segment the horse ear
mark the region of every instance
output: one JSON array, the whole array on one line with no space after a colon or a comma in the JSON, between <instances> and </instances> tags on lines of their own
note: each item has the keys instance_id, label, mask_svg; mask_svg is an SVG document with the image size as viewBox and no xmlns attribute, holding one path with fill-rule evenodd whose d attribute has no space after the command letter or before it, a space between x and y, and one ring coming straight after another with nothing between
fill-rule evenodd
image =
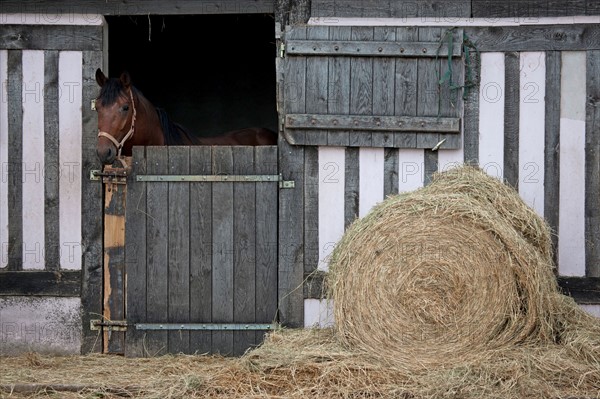
<instances>
[{"instance_id":1,"label":"horse ear","mask_svg":"<svg viewBox=\"0 0 600 399\"><path fill-rule=\"evenodd\" d=\"M106 82L107 80L107 78L101 70L99 67L96 71L95 75L96 81L101 88Z\"/></svg>"},{"instance_id":2,"label":"horse ear","mask_svg":"<svg viewBox=\"0 0 600 399\"><path fill-rule=\"evenodd\" d=\"M122 73L120 77L120 80L124 87L127 88L131 85L131 79L129 73L126 71Z\"/></svg>"}]
</instances>

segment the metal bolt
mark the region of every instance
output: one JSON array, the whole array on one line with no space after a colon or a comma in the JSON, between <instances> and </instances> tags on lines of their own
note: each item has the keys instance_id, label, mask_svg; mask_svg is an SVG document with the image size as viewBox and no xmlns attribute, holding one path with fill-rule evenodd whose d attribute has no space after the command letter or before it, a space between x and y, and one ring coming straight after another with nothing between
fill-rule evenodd
<instances>
[{"instance_id":1,"label":"metal bolt","mask_svg":"<svg viewBox=\"0 0 600 399\"><path fill-rule=\"evenodd\" d=\"M427 53L427 49L425 48L423 48L422 51L423 53Z\"/></svg>"},{"instance_id":2,"label":"metal bolt","mask_svg":"<svg viewBox=\"0 0 600 399\"><path fill-rule=\"evenodd\" d=\"M339 46L337 45L335 45L334 48L335 51L338 51L339 50Z\"/></svg>"},{"instance_id":3,"label":"metal bolt","mask_svg":"<svg viewBox=\"0 0 600 399\"><path fill-rule=\"evenodd\" d=\"M378 49L379 52L382 52L383 50L382 46L381 48L380 46Z\"/></svg>"},{"instance_id":4,"label":"metal bolt","mask_svg":"<svg viewBox=\"0 0 600 399\"><path fill-rule=\"evenodd\" d=\"M335 127L338 123L338 120L336 119L335 118L332 122L332 123Z\"/></svg>"},{"instance_id":5,"label":"metal bolt","mask_svg":"<svg viewBox=\"0 0 600 399\"><path fill-rule=\"evenodd\" d=\"M404 53L405 49L404 48L400 48L400 52L403 53Z\"/></svg>"}]
</instances>

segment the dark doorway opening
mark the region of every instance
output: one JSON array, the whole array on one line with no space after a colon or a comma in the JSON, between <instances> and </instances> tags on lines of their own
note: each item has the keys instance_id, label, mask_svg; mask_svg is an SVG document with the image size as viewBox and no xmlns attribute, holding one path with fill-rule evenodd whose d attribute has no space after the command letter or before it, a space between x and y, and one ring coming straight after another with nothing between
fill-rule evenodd
<instances>
[{"instance_id":1,"label":"dark doorway opening","mask_svg":"<svg viewBox=\"0 0 600 399\"><path fill-rule=\"evenodd\" d=\"M236 15L106 16L109 33L108 45L109 75L115 77L125 70L130 73L133 83L153 104L166 110L173 120L183 125L196 135L209 136L236 129L258 126L277 131L275 58L275 24L271 14L245 14Z\"/></svg>"}]
</instances>

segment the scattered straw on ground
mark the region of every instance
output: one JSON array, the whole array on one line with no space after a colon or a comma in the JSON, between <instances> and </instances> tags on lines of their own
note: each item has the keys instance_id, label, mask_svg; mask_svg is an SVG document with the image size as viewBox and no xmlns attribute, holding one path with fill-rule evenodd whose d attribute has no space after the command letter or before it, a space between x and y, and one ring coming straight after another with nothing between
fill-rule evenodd
<instances>
[{"instance_id":1,"label":"scattered straw on ground","mask_svg":"<svg viewBox=\"0 0 600 399\"><path fill-rule=\"evenodd\" d=\"M213 356L167 356L145 359L128 359L117 356L46 357L34 354L1 359L0 382L3 397L24 397L10 389L24 390L48 387L47 391L29 395L74 398L92 397L197 398L504 398L600 398L600 326L598 320L582 311L571 298L560 294L554 275L549 230L544 221L522 202L514 190L470 167L461 167L437 176L427 188L388 198L364 218L351 225L333 254L327 283L333 296L336 321L335 329L309 330L278 330L269 334L264 344L238 359ZM51 390L72 391L53 395Z\"/></svg>"}]
</instances>

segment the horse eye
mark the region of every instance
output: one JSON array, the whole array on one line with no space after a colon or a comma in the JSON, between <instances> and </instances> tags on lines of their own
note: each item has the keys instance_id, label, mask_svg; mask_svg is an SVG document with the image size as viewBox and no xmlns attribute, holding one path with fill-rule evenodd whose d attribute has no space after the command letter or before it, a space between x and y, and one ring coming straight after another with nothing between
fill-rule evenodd
<instances>
[{"instance_id":1,"label":"horse eye","mask_svg":"<svg viewBox=\"0 0 600 399\"><path fill-rule=\"evenodd\" d=\"M128 111L129 110L129 106L130 105L127 104L123 105L121 109L124 111Z\"/></svg>"}]
</instances>

